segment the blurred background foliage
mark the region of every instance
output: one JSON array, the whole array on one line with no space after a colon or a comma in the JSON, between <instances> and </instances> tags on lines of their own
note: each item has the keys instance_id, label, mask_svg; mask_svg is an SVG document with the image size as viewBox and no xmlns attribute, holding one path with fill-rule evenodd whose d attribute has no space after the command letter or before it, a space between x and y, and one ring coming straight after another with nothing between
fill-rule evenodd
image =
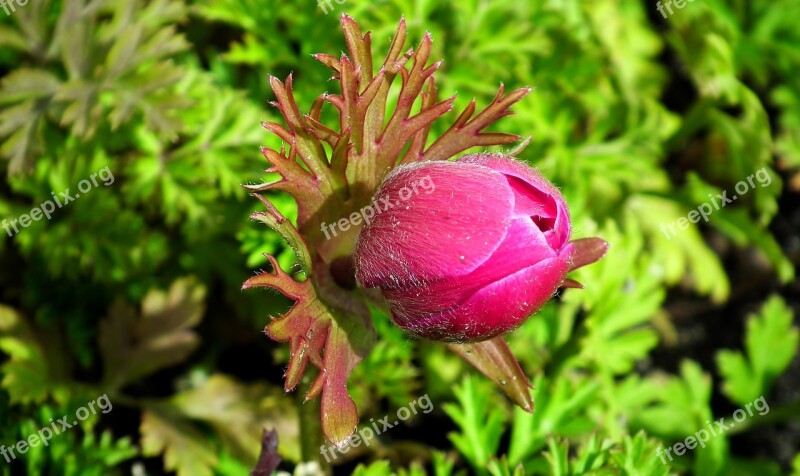
<instances>
[{"instance_id":1,"label":"blurred background foliage","mask_svg":"<svg viewBox=\"0 0 800 476\"><path fill-rule=\"evenodd\" d=\"M365 425L428 393L436 408L337 459L334 473L368 475L467 474L800 475L800 368L795 270L800 259L800 37L798 0L706 0L690 2L664 19L652 1L354 0L322 6L310 1L245 0L36 0L0 19L0 217L10 221L107 166L115 179L0 242L1 442L8 446L106 393L115 408L0 466L3 475L247 475L258 457L261 427L277 427L284 472L300 463L298 396L282 394L281 374L289 352L262 335L263 325L291 304L275 293L241 293L241 282L266 263L262 252L275 253L286 270L295 258L276 234L246 218L260 206L240 186L265 179L259 145L280 146L258 123L279 120L266 77L293 74L296 98L305 107L329 87L327 70L309 55L345 50L337 16L347 12L373 33L375 51L385 51L400 17L406 17L412 42L432 32L434 59L446 59L437 79L441 98L458 92L457 111L475 97L479 106L488 104L499 86L535 88L498 127L533 139L522 155L564 191L574 217L575 237L602 236L613 245L604 261L575 273L587 289L566 291L508 339L535 387L536 411L531 415L516 409L490 384L442 346L408 339L377 312L378 344L349 381ZM686 438L762 395L771 409L663 465L656 452ZM771 178L701 222L668 238L659 226L673 222L764 167ZM295 213L291 198L277 193L271 198L290 219Z\"/></svg>"}]
</instances>

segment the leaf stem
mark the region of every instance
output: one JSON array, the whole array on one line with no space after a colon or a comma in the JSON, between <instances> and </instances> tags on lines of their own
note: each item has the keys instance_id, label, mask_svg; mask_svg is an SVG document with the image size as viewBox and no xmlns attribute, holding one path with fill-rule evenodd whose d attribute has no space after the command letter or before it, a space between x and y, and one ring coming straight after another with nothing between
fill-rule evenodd
<instances>
[{"instance_id":1,"label":"leaf stem","mask_svg":"<svg viewBox=\"0 0 800 476\"><path fill-rule=\"evenodd\" d=\"M302 461L307 462L316 461L326 474L330 474L330 468L329 464L322 456L320 448L323 444L322 432L320 416L320 398L305 401L305 397L314 379L314 375L309 375L312 373L308 371L301 381L296 392L296 400L298 408L300 431L300 441L301 457Z\"/></svg>"}]
</instances>

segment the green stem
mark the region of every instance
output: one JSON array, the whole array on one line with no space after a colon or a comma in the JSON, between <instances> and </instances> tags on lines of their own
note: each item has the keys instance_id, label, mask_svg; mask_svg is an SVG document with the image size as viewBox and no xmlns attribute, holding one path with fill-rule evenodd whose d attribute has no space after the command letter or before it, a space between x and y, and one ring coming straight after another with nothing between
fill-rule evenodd
<instances>
[{"instance_id":1,"label":"green stem","mask_svg":"<svg viewBox=\"0 0 800 476\"><path fill-rule=\"evenodd\" d=\"M318 462L325 473L330 475L330 469L329 465L322 456L319 448L325 443L322 434L320 400L318 398L304 402L304 398L313 381L313 378L308 371L301 381L296 392L296 400L298 408L300 431L300 440L301 458L303 462L309 462L314 461Z\"/></svg>"}]
</instances>

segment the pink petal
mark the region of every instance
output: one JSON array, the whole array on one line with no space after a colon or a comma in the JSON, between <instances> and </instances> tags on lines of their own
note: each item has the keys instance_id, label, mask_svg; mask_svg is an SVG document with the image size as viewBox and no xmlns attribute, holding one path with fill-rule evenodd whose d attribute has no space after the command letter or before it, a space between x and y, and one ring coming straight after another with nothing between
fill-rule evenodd
<instances>
[{"instance_id":1,"label":"pink petal","mask_svg":"<svg viewBox=\"0 0 800 476\"><path fill-rule=\"evenodd\" d=\"M461 278L403 290L385 290L384 295L389 303L396 323L401 327L419 336L436 340L475 341L501 334L517 326L546 302L559 287L570 266L573 250L572 244L566 247L557 256L548 246L528 256L516 255L527 266L518 266L509 273L509 263L517 250L510 244L526 242L512 239L504 241L497 253L484 266L467 276ZM541 251L545 256L533 256Z\"/></svg>"},{"instance_id":2,"label":"pink petal","mask_svg":"<svg viewBox=\"0 0 800 476\"><path fill-rule=\"evenodd\" d=\"M386 291L385 295L391 306L393 317L397 325L416 335L429 339L465 342L483 340L505 333L516 327L548 301L561 284L570 265L572 249L571 244L559 256L545 260L491 283L464 297L460 301L441 311L436 311L435 303L428 301L428 306L420 305L432 296L419 293L414 300L398 291Z\"/></svg>"},{"instance_id":3,"label":"pink petal","mask_svg":"<svg viewBox=\"0 0 800 476\"><path fill-rule=\"evenodd\" d=\"M475 334L481 339L495 336L509 331L517 327L533 313L544 305L556 292L569 268L571 259L571 249L555 258L547 260L525 269L489 285L475 293L456 310L461 328L472 329L463 338L474 339Z\"/></svg>"},{"instance_id":4,"label":"pink petal","mask_svg":"<svg viewBox=\"0 0 800 476\"><path fill-rule=\"evenodd\" d=\"M396 307L406 309L402 314L430 314L451 308L480 289L509 275L557 255L549 246L540 230L527 219L514 219L505 238L494 254L478 268L469 274L454 278L445 278L433 282L389 289L385 290L385 295Z\"/></svg>"},{"instance_id":5,"label":"pink petal","mask_svg":"<svg viewBox=\"0 0 800 476\"><path fill-rule=\"evenodd\" d=\"M505 238L513 210L514 196L503 175L483 166L450 162L424 162L398 167L388 176L376 195L379 205L385 202L379 198L388 198L395 206L376 214L371 223L362 230L356 250L356 275L361 286L389 288L440 280L468 274L487 260ZM414 193L414 184L422 180L434 185L425 189L418 184Z\"/></svg>"},{"instance_id":6,"label":"pink petal","mask_svg":"<svg viewBox=\"0 0 800 476\"><path fill-rule=\"evenodd\" d=\"M522 179L511 176L506 176L510 186L515 193L515 216L534 216L536 215L549 218L555 218L558 213L556 202L553 197L546 192L539 189Z\"/></svg>"},{"instance_id":7,"label":"pink petal","mask_svg":"<svg viewBox=\"0 0 800 476\"><path fill-rule=\"evenodd\" d=\"M550 246L541 230L527 218L517 218L511 222L506 237L491 257L477 269L459 280L461 287L466 291L478 289L525 268L532 266L542 261L555 257L556 253Z\"/></svg>"},{"instance_id":8,"label":"pink petal","mask_svg":"<svg viewBox=\"0 0 800 476\"><path fill-rule=\"evenodd\" d=\"M558 249L568 241L570 234L570 223L568 210L564 199L559 190L535 170L524 163L505 156L494 154L471 154L458 159L457 163L469 163L485 165L506 175L515 193L516 200L515 213L527 214L532 217L536 215L547 218L556 218L551 222L546 220L542 221L546 228L553 229L552 233L546 233L548 240L554 248ZM532 188L525 187L525 183Z\"/></svg>"}]
</instances>

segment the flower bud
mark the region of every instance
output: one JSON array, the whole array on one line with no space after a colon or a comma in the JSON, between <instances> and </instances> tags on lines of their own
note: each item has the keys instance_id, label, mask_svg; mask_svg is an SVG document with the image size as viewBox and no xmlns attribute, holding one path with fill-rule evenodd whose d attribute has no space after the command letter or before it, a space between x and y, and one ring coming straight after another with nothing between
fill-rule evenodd
<instances>
[{"instance_id":1,"label":"flower bud","mask_svg":"<svg viewBox=\"0 0 800 476\"><path fill-rule=\"evenodd\" d=\"M433 340L465 342L486 340L515 328L547 302L563 282L571 266L574 247L570 242L570 221L564 198L554 186L533 169L512 158L496 154L471 154L454 161L422 162L398 167L389 174L377 192L373 204L375 216L360 232L355 255L356 278L361 286L381 289L397 325L414 335Z\"/></svg>"}]
</instances>

